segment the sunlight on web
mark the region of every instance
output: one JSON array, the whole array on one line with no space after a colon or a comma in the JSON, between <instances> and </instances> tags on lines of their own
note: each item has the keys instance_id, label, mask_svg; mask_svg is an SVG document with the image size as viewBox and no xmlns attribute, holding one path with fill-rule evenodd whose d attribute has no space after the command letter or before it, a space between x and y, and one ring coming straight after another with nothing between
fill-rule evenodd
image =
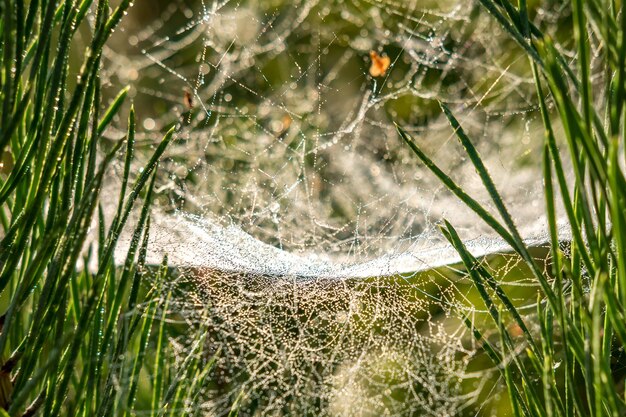
<instances>
[{"instance_id":1,"label":"sunlight on web","mask_svg":"<svg viewBox=\"0 0 626 417\"><path fill-rule=\"evenodd\" d=\"M436 228L443 218L450 220L476 256L508 252L505 245L421 166L397 135L393 122L403 125L434 160L479 201L491 207L478 178L440 110L438 101L448 103L473 139L524 236L537 245L545 238L540 167L542 128L527 60L476 3L456 1L337 0L333 1L189 1L176 0L158 10L158 17L137 29L127 26L120 47L107 51L107 69L113 84L129 84L143 131L138 134L138 146L152 147L170 125L178 126L177 140L169 149L158 186L159 208L153 223L150 259L156 265L166 252L170 263L197 292L202 319L211 324L210 346L221 355L211 397L201 405L217 416L243 391L245 414L342 415L455 415L477 398L483 386L464 386L467 365L474 351L458 313L476 314L469 284L450 266L459 260ZM559 14L541 9L536 19L555 22ZM147 13L150 4L136 5L133 14ZM519 286L532 293L532 282L522 281Z\"/></svg>"}]
</instances>

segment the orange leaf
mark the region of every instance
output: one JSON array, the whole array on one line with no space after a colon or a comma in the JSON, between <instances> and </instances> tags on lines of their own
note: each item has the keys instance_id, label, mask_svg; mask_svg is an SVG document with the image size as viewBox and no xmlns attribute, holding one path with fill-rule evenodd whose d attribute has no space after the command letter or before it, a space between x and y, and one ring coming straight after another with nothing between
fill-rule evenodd
<instances>
[{"instance_id":1,"label":"orange leaf","mask_svg":"<svg viewBox=\"0 0 626 417\"><path fill-rule=\"evenodd\" d=\"M386 56L382 56L378 55L378 53L374 51L370 51L371 64L369 72L372 77L377 77L384 76L391 63L390 57Z\"/></svg>"}]
</instances>

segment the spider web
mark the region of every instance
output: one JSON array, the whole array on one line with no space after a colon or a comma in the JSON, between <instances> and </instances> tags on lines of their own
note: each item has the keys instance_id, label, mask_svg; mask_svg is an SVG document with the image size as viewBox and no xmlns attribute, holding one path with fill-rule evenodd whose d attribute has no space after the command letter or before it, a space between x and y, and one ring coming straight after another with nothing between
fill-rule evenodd
<instances>
[{"instance_id":1,"label":"spider web","mask_svg":"<svg viewBox=\"0 0 626 417\"><path fill-rule=\"evenodd\" d=\"M157 265L166 253L184 291L177 303L191 324L201 319L209 327L208 347L219 354L217 371L205 399L187 406L215 415L224 415L241 392L241 415L457 415L472 407L489 380L466 371L476 351L459 318L459 309L470 315L480 314L470 296L470 283L452 266L460 260L436 228L443 218L450 220L475 256L502 254L490 258L503 278L519 268L517 259L503 255L509 248L430 174L397 136L394 121L406 128L430 157L488 209L492 207L479 179L438 107L438 100L449 104L480 152L524 237L537 246L546 240L540 163L543 131L527 59L475 2L445 1L341 0L329 1L176 1L159 9L150 2L138 3L129 17L155 12L159 16L145 25L128 24L118 45L107 51L106 70L113 86L129 84L142 129L138 136L138 147L153 148L168 127L177 126L177 137L163 162L148 259ZM370 50L391 60L382 77L370 76ZM535 11L537 24L550 27L563 13L548 8ZM518 278L512 285L532 294L533 282Z\"/></svg>"}]
</instances>

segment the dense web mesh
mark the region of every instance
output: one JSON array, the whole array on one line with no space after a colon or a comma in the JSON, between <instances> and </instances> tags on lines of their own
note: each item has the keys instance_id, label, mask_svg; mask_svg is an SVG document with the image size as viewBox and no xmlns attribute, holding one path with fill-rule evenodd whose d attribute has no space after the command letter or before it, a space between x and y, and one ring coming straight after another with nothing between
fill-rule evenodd
<instances>
[{"instance_id":1,"label":"dense web mesh","mask_svg":"<svg viewBox=\"0 0 626 417\"><path fill-rule=\"evenodd\" d=\"M476 2L364 0L176 1L163 3L137 2L119 42L108 51L105 69L113 86L129 84L139 118L138 147L154 147L166 129L176 124L178 135L161 167L149 258L156 265L166 253L186 294L177 301L190 324L202 320L209 325L208 346L220 356L209 396L193 406L220 416L242 392L242 415L456 415L475 402L487 381L466 371L475 351L458 311L480 316L468 282L451 265L459 262L454 251L444 242L436 226L448 218L476 256L507 253L507 247L424 168L397 135L393 121L405 127L423 150L479 201L492 208L478 178L439 107L438 100L448 103L478 148L524 237L539 246L545 235L540 164L542 128L527 59ZM554 29L564 13L556 5L532 12L538 25ZM493 256L502 278L519 269L515 257ZM532 298L533 282L516 277L520 303ZM156 16L140 23L134 20L150 14Z\"/></svg>"}]
</instances>

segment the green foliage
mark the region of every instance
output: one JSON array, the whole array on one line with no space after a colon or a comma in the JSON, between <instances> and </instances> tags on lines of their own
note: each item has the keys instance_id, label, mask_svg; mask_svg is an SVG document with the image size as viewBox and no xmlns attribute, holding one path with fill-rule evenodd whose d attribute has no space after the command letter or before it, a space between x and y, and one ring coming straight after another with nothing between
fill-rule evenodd
<instances>
[{"instance_id":1,"label":"green foliage","mask_svg":"<svg viewBox=\"0 0 626 417\"><path fill-rule=\"evenodd\" d=\"M3 0L0 9L2 40L0 46L0 106L0 289L3 315L0 336L0 414L13 416L42 414L48 416L134 415L137 411L154 409L152 415L180 415L167 407L184 404L197 393L193 384L201 383L213 361L207 359L202 377L180 380L168 372L175 358L169 352L165 323L169 308L162 295L167 290L155 287L168 273L166 263L149 286L145 257L150 225L150 209L158 162L174 135L173 129L167 132L146 165L136 175L132 169L135 126L135 111L130 110L127 136L117 143L102 137L126 101L127 89L122 90L103 114L99 72L103 47L129 7L131 0L122 0L111 10L107 0L22 1ZM109 167L124 143L126 155L117 208L111 220L101 204L101 195ZM115 266L113 256L121 234L129 228L132 210L141 198L143 203L133 230L126 232L132 236L123 269ZM138 401L139 381L155 372L151 399ZM75 82L70 62L79 53L84 58ZM169 383L179 394L175 399L166 392ZM94 10L95 18L90 26L85 19ZM92 238L91 228L98 223L97 239ZM91 33L91 38L85 41L85 33ZM89 43L81 52L82 43Z\"/></svg>"},{"instance_id":2,"label":"green foliage","mask_svg":"<svg viewBox=\"0 0 626 417\"><path fill-rule=\"evenodd\" d=\"M500 220L463 190L422 151L402 128L398 127L399 134L424 164L459 198L505 240L529 267L540 286L536 313L522 316L508 299L498 280L471 255L449 222L440 229L460 255L469 277L474 282L500 336L499 342L490 341L465 317L466 324L500 370L508 391L512 414L516 416L617 416L626 413L624 376L620 371L626 339L626 222L626 182L623 169L624 129L626 38L626 17L620 3L597 0L573 1L572 29L577 55L577 68L570 67L559 48L530 22L525 1L521 0L517 6L506 0L480 0L481 3L528 55L536 84L538 102L545 129L543 166L547 216L551 246L551 270L543 271L530 254L472 142L447 106L442 104L443 110L490 196ZM573 169L573 185L568 182L549 110L552 105L564 130L564 137ZM593 85L591 74L591 40L599 44L597 57L609 78L602 90ZM556 198L562 201L570 231L557 228ZM525 339L513 339L504 322L511 319L519 328ZM572 236L568 252L564 251L563 236Z\"/></svg>"}]
</instances>

